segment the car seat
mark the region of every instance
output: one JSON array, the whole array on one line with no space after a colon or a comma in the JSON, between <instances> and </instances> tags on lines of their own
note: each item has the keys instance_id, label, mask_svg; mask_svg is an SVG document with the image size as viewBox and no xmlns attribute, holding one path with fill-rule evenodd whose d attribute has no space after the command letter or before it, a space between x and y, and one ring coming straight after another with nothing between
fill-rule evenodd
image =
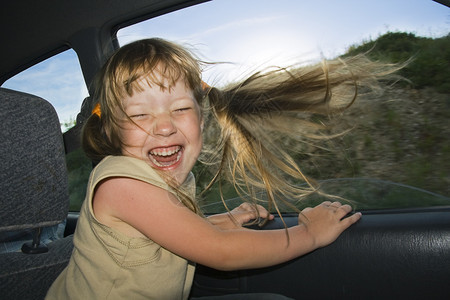
<instances>
[{"instance_id":1,"label":"car seat","mask_svg":"<svg viewBox=\"0 0 450 300\"><path fill-rule=\"evenodd\" d=\"M40 242L40 235L42 228L58 225L66 219L69 208L68 181L63 140L59 121L53 106L45 100L36 96L3 88L0 88L0 158L1 162L0 183L0 233L16 232L34 230L33 240L22 246L22 251L5 253L0 254L0 299L43 299L49 287L69 261L73 246L71 236L54 241L46 245Z\"/></svg>"}]
</instances>

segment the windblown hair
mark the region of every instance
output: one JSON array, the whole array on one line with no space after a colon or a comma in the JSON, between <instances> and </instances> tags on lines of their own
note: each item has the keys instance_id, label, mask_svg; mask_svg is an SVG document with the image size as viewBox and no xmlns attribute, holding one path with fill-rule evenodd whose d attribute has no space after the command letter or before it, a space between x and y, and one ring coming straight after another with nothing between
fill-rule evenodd
<instances>
[{"instance_id":1,"label":"windblown hair","mask_svg":"<svg viewBox=\"0 0 450 300\"><path fill-rule=\"evenodd\" d=\"M264 192L270 210L274 209L280 214L277 200L291 199L285 205L295 209L296 200L301 200L312 193L318 193L330 197L334 196L322 193L316 183L305 174L290 154L302 151L300 147L306 144L314 145L317 140L329 139L339 134L332 135L328 133L334 120L333 116L339 115L354 103L360 91L367 93L380 91L381 87L380 81L388 82L400 79L393 73L399 66L372 61L363 55L323 62L313 65L284 68L276 68L256 73L239 83L230 86L221 91L212 87L208 96L212 111L221 131L220 139L215 149L210 150L212 161L218 161L219 167L210 185L222 177L227 177L241 196L249 195L251 199L257 199L260 191Z\"/></svg>"},{"instance_id":2,"label":"windblown hair","mask_svg":"<svg viewBox=\"0 0 450 300\"><path fill-rule=\"evenodd\" d=\"M285 68L277 68L255 73L244 80L223 89L202 87L201 75L203 63L182 47L160 39L146 39L129 44L121 48L108 61L101 71L97 81L95 98L101 105L101 118L96 115L90 117L83 130L83 148L90 158L97 162L107 155L121 155L121 143L119 135L118 113L124 111L122 98L140 90L143 77L150 84L156 84L163 87L163 83L156 80L155 72L161 73L171 85L182 78L194 94L205 114L209 114L220 128L220 137L215 145L210 145L208 162L215 162L218 167L209 186L223 177L229 180L240 194L256 199L256 191L265 190L270 208L278 209L276 198L301 199L317 189L312 180L305 174L283 146L307 142L313 139L330 138L322 133L329 127L324 120L342 112L353 104L360 90L368 91L378 88L380 81L390 77L398 67L392 65L371 61L362 55L348 58L322 62L314 65ZM198 212L196 201L182 198L182 202L193 211ZM320 122L311 121L311 116L324 115ZM297 182L307 182L308 188L300 188ZM287 145L286 139L293 141Z\"/></svg>"}]
</instances>

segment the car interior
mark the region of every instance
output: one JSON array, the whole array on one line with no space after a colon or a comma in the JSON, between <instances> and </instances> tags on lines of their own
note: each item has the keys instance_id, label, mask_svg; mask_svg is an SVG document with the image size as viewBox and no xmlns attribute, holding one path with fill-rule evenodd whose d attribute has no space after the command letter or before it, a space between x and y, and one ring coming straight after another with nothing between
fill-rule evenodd
<instances>
[{"instance_id":1,"label":"car interior","mask_svg":"<svg viewBox=\"0 0 450 300\"><path fill-rule=\"evenodd\" d=\"M36 1L25 0L2 2L0 61L1 170L0 233L28 230L34 237L17 252L0 253L0 299L43 299L49 287L68 262L73 248L72 236L75 230L79 212L71 208L69 193L69 176L66 163L68 155L80 149L80 131L94 105L90 88L95 75L112 52L120 47L116 35L119 29L209 1L164 0L102 1L79 0L75 1ZM294 299L450 299L450 203L438 206L363 210L363 218L347 230L332 244L286 263L269 268L233 271L220 271L198 264L190 297L196 297L244 293L278 293ZM11 78L23 71L70 48L76 53L88 94L82 101L73 127L63 133L56 111L48 99L2 86ZM249 226L253 230L285 228L297 224L297 214L287 211L263 226ZM64 238L46 244L39 242L42 228L56 225L65 222ZM449 6L449 1L428 1L436 5ZM450 198L443 195L444 202Z\"/></svg>"}]
</instances>

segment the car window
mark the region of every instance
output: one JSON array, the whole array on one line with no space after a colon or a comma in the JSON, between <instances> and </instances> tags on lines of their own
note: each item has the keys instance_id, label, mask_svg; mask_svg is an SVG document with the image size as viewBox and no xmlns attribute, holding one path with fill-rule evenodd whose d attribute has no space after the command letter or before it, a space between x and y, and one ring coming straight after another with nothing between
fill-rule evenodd
<instances>
[{"instance_id":1,"label":"car window","mask_svg":"<svg viewBox=\"0 0 450 300\"><path fill-rule=\"evenodd\" d=\"M2 87L24 92L29 93L44 98L52 104L58 115L61 125L61 129L63 133L75 125L75 121L83 100L88 94L76 53L71 48L23 71L5 82ZM70 211L79 211L86 191L86 185L91 168L91 163L84 155L81 149L68 153L66 159L69 178Z\"/></svg>"},{"instance_id":2,"label":"car window","mask_svg":"<svg viewBox=\"0 0 450 300\"><path fill-rule=\"evenodd\" d=\"M201 59L212 62L224 62L207 68L204 73L204 79L209 85L221 86L268 66L286 66L296 62L309 63L326 58L335 58L352 51L366 52L373 48L372 55L381 53L390 59L400 61L414 57L417 63L406 70L405 76L411 79L411 84L396 86L388 90L378 99L361 99L346 115L343 122L351 125L354 129L325 146L336 151L318 151L313 155L295 157L305 172L320 182L326 192L352 200L356 207L366 209L395 208L441 205L449 205L450 135L448 101L450 83L447 79L449 61L448 52L449 43L448 8L434 1L387 0L373 1L361 5L360 1L311 1L215 0L177 11L119 30L117 35L120 46L143 37L162 37L185 45L199 54ZM203 205L210 212L217 212L224 209L217 194L218 186L206 195ZM228 186L224 186L226 198L232 198L238 195ZM198 178L197 184L200 189L207 184L207 179Z\"/></svg>"}]
</instances>

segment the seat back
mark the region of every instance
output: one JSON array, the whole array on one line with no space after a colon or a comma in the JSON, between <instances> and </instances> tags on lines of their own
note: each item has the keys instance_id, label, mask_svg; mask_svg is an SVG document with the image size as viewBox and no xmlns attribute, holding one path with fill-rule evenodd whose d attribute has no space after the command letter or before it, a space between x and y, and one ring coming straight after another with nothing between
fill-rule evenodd
<instances>
[{"instance_id":1,"label":"seat back","mask_svg":"<svg viewBox=\"0 0 450 300\"><path fill-rule=\"evenodd\" d=\"M40 228L56 225L66 219L69 207L68 181L63 140L58 118L52 105L43 99L32 95L6 89L0 87L0 159L1 163L0 180L0 234L25 231L33 228L39 233ZM26 254L21 252L7 253L0 254L0 289L5 299L42 299L50 285L68 262L72 247L71 238L62 241L52 242L44 252L39 254Z\"/></svg>"},{"instance_id":2,"label":"seat back","mask_svg":"<svg viewBox=\"0 0 450 300\"><path fill-rule=\"evenodd\" d=\"M0 231L10 231L55 225L66 218L69 205L67 172L65 163L64 148L60 126L57 116L51 104L43 99L27 94L1 88L0 93L0 159L1 163L0 184L1 191L0 196Z\"/></svg>"}]
</instances>

